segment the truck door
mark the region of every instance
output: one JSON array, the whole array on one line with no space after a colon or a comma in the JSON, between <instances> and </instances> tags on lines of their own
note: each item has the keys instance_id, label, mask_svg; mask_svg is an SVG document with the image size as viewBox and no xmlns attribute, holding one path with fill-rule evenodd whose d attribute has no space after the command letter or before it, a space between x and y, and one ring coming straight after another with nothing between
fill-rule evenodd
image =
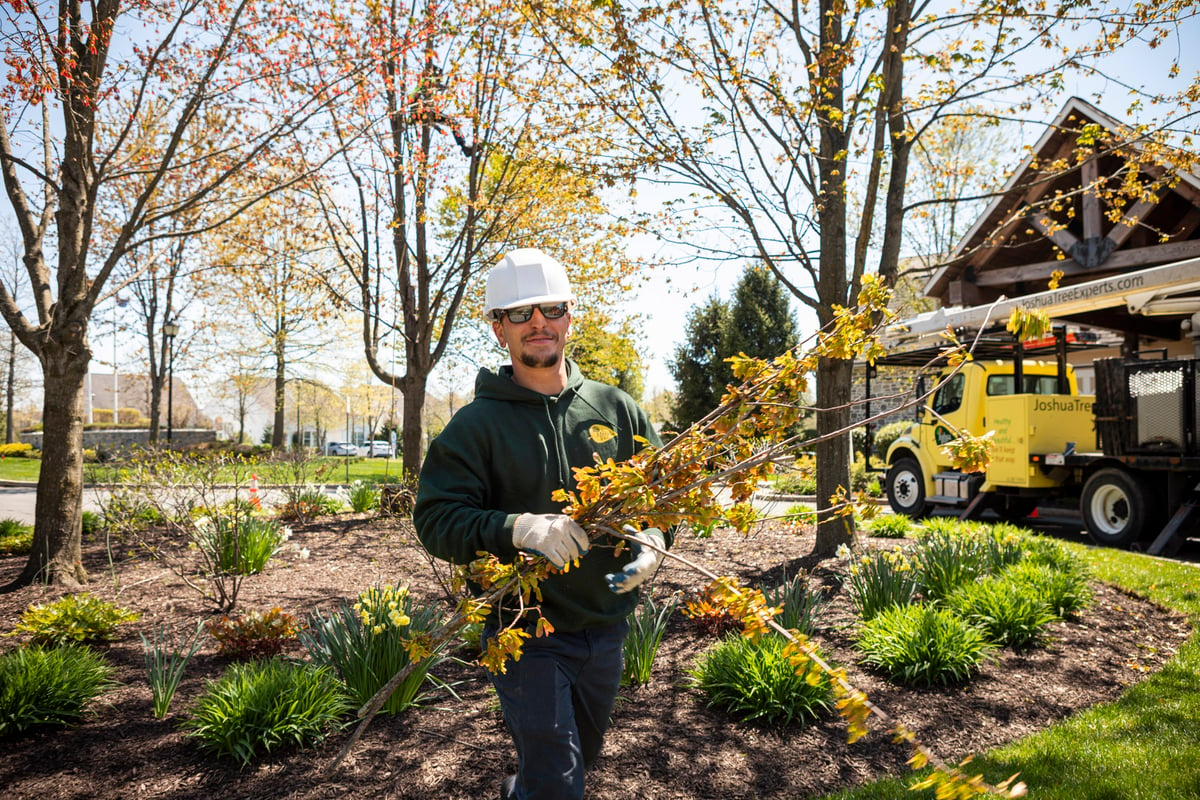
<instances>
[{"instance_id":1,"label":"truck door","mask_svg":"<svg viewBox=\"0 0 1200 800\"><path fill-rule=\"evenodd\" d=\"M931 456L938 469L948 468L951 462L941 451L941 447L965 431L974 435L982 435L983 413L979 385L983 368L974 363L969 363L958 372L945 379L932 398L926 416L927 423L932 429L932 441Z\"/></svg>"}]
</instances>

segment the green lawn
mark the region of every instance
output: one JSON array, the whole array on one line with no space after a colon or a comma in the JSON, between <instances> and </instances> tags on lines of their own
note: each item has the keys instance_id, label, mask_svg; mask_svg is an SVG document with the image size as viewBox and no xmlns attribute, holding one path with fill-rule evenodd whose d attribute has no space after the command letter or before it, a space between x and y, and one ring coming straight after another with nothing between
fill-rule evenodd
<instances>
[{"instance_id":1,"label":"green lawn","mask_svg":"<svg viewBox=\"0 0 1200 800\"><path fill-rule=\"evenodd\" d=\"M387 481L396 479L402 472L400 461L395 459L373 458L349 458L327 457L317 459L320 463L327 464L332 468L324 478L324 483L347 483L356 480ZM17 458L0 458L0 480L36 482L40 471L41 461L37 459ZM85 482L107 482L112 480L114 468L98 464L85 464Z\"/></svg>"},{"instance_id":2,"label":"green lawn","mask_svg":"<svg viewBox=\"0 0 1200 800\"><path fill-rule=\"evenodd\" d=\"M1119 700L1091 708L1041 732L976 758L968 767L972 774L981 773L993 784L1017 772L1029 788L1029 796L1038 800L1179 800L1200 798L1200 638L1195 632L1162 671L1128 690ZM1123 551L1076 546L1101 580L1110 582L1186 614L1193 628L1200 624L1200 567ZM912 775L862 786L852 791L828 795L826 800L924 800L933 794L911 792Z\"/></svg>"},{"instance_id":3,"label":"green lawn","mask_svg":"<svg viewBox=\"0 0 1200 800\"><path fill-rule=\"evenodd\" d=\"M0 480L8 480L36 482L40 471L41 460L15 457L6 457L0 460Z\"/></svg>"}]
</instances>

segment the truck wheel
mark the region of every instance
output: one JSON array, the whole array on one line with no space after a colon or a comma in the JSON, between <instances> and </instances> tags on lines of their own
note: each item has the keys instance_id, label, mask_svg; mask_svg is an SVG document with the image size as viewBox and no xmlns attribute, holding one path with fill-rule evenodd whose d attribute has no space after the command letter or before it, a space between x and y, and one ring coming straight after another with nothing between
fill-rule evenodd
<instances>
[{"instance_id":1,"label":"truck wheel","mask_svg":"<svg viewBox=\"0 0 1200 800\"><path fill-rule=\"evenodd\" d=\"M925 497L925 487L920 465L914 458L901 458L892 464L886 475L886 492L889 503L894 512L918 519L925 517L929 512Z\"/></svg>"},{"instance_id":2,"label":"truck wheel","mask_svg":"<svg viewBox=\"0 0 1200 800\"><path fill-rule=\"evenodd\" d=\"M1125 548L1133 544L1147 531L1156 514L1152 494L1142 481L1121 469L1110 468L1099 470L1085 482L1080 502L1082 518L1091 538L1100 545Z\"/></svg>"}]
</instances>

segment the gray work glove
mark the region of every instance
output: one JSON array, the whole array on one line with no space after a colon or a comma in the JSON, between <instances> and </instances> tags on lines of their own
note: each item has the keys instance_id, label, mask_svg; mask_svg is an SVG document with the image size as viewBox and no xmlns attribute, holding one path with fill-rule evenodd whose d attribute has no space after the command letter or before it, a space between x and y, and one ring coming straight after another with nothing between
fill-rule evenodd
<instances>
[{"instance_id":1,"label":"gray work glove","mask_svg":"<svg viewBox=\"0 0 1200 800\"><path fill-rule=\"evenodd\" d=\"M664 554L649 547L643 547L639 542L632 542L631 549L633 560L618 573L607 574L606 579L610 588L614 593L621 594L631 591L652 576L664 558ZM635 534L664 549L666 545L664 535L658 528L647 528Z\"/></svg>"},{"instance_id":2,"label":"gray work glove","mask_svg":"<svg viewBox=\"0 0 1200 800\"><path fill-rule=\"evenodd\" d=\"M516 548L543 556L559 569L587 552L590 545L586 532L570 517L560 514L537 514L525 513L517 517L513 530L513 543Z\"/></svg>"}]
</instances>

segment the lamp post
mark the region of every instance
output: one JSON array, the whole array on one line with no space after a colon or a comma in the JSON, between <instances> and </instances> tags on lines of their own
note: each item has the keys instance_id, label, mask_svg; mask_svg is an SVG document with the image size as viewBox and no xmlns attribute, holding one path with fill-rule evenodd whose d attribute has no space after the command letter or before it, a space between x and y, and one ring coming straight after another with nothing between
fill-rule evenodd
<instances>
[{"instance_id":1,"label":"lamp post","mask_svg":"<svg viewBox=\"0 0 1200 800\"><path fill-rule=\"evenodd\" d=\"M173 369L175 352L174 345L174 340L179 331L179 325L174 321L166 321L163 326L163 333L167 340L168 350L168 393L167 426L167 438L169 443L173 437Z\"/></svg>"}]
</instances>

